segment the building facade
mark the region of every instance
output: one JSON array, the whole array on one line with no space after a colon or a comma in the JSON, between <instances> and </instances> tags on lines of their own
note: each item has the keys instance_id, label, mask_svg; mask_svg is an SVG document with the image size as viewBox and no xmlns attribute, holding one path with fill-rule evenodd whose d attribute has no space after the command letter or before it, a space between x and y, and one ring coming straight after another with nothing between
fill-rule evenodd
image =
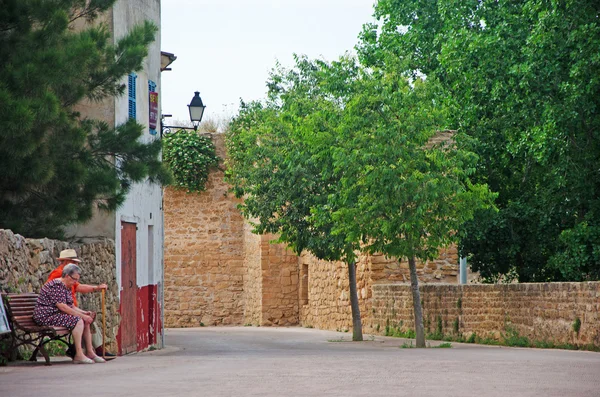
<instances>
[{"instance_id":1,"label":"building facade","mask_svg":"<svg viewBox=\"0 0 600 397\"><path fill-rule=\"evenodd\" d=\"M144 181L132 186L123 205L112 213L97 211L90 222L73 227L68 231L72 238L87 241L103 237L115 240L115 269L119 295L120 324L117 335L119 355L146 349L150 346L162 347L162 319L163 239L162 186ZM123 83L127 86L125 94L120 97L109 99L101 103L81 103L78 108L82 115L106 121L111 125L117 126L132 118L144 126L143 142L150 142L160 138L161 47L160 32L160 21L161 9L160 0L118 0L110 11L101 18L111 31L115 43L137 25L149 20L159 27L156 39L149 47L148 55L144 61L142 70L125 77Z\"/></svg>"}]
</instances>

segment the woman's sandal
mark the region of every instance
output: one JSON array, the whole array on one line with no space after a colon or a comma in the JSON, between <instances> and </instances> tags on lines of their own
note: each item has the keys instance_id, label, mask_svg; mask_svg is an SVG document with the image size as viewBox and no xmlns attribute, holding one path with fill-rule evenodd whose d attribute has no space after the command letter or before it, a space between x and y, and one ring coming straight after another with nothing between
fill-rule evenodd
<instances>
[{"instance_id":1,"label":"woman's sandal","mask_svg":"<svg viewBox=\"0 0 600 397\"><path fill-rule=\"evenodd\" d=\"M105 360L101 357L97 356L95 356L95 357L90 360L92 360L96 363L104 363L107 361Z\"/></svg>"},{"instance_id":2,"label":"woman's sandal","mask_svg":"<svg viewBox=\"0 0 600 397\"><path fill-rule=\"evenodd\" d=\"M73 363L76 364L93 364L95 363L94 360L91 359L86 357L86 358L79 360L75 360L74 358Z\"/></svg>"}]
</instances>

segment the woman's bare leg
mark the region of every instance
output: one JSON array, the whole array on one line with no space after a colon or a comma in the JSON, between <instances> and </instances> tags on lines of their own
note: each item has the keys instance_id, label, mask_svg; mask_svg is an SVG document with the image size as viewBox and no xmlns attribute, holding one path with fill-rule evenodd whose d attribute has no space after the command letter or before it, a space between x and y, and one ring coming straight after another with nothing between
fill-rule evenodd
<instances>
[{"instance_id":1,"label":"woman's bare leg","mask_svg":"<svg viewBox=\"0 0 600 397\"><path fill-rule=\"evenodd\" d=\"M92 358L94 358L96 355L95 351L93 347L92 340L91 329L90 324L84 323L83 337L83 341L84 341L87 354L87 357Z\"/></svg>"},{"instance_id":2,"label":"woman's bare leg","mask_svg":"<svg viewBox=\"0 0 600 397\"><path fill-rule=\"evenodd\" d=\"M74 360L82 360L86 358L82 350L82 338L84 330L84 323L81 317L72 331L72 334L76 352L75 355Z\"/></svg>"}]
</instances>

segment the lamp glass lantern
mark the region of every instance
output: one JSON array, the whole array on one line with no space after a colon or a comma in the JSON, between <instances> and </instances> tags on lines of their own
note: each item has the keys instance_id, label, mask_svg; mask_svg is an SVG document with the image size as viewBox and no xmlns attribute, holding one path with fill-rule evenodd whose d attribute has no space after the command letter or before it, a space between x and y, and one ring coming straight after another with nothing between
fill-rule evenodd
<instances>
[{"instance_id":1,"label":"lamp glass lantern","mask_svg":"<svg viewBox=\"0 0 600 397\"><path fill-rule=\"evenodd\" d=\"M196 131L202 119L205 108L201 99L198 91L196 91L194 96L188 106L190 115L190 119L194 127Z\"/></svg>"}]
</instances>

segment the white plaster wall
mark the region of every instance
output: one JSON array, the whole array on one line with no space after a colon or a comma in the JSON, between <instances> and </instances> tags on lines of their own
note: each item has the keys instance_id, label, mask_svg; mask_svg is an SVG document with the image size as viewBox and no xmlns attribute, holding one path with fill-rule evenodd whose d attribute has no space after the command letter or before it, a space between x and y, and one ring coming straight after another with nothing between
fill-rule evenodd
<instances>
[{"instance_id":1,"label":"white plaster wall","mask_svg":"<svg viewBox=\"0 0 600 397\"><path fill-rule=\"evenodd\" d=\"M137 245L136 250L137 268L136 279L139 287L160 282L162 278L163 242L162 187L159 185L146 182L133 185L124 204L116 212L115 226L116 264L117 281L121 289L121 221L133 222L137 224ZM159 110L161 89L160 78L160 30L156 35L156 39L149 47L149 54L143 65L143 69L137 72L136 91L137 121L145 127L143 141L148 142L159 139L159 135L150 135L148 126L149 114L148 80L154 81L157 85L157 90L159 94ZM160 26L160 0L118 0L113 7L113 32L116 40L126 35L131 28L148 20L154 21L155 25ZM115 100L115 118L117 125L126 122L128 118L128 99L126 94ZM148 226L153 226L153 237L154 241L153 256L153 270L148 269L149 250L148 245ZM127 76L122 82L127 83Z\"/></svg>"}]
</instances>

